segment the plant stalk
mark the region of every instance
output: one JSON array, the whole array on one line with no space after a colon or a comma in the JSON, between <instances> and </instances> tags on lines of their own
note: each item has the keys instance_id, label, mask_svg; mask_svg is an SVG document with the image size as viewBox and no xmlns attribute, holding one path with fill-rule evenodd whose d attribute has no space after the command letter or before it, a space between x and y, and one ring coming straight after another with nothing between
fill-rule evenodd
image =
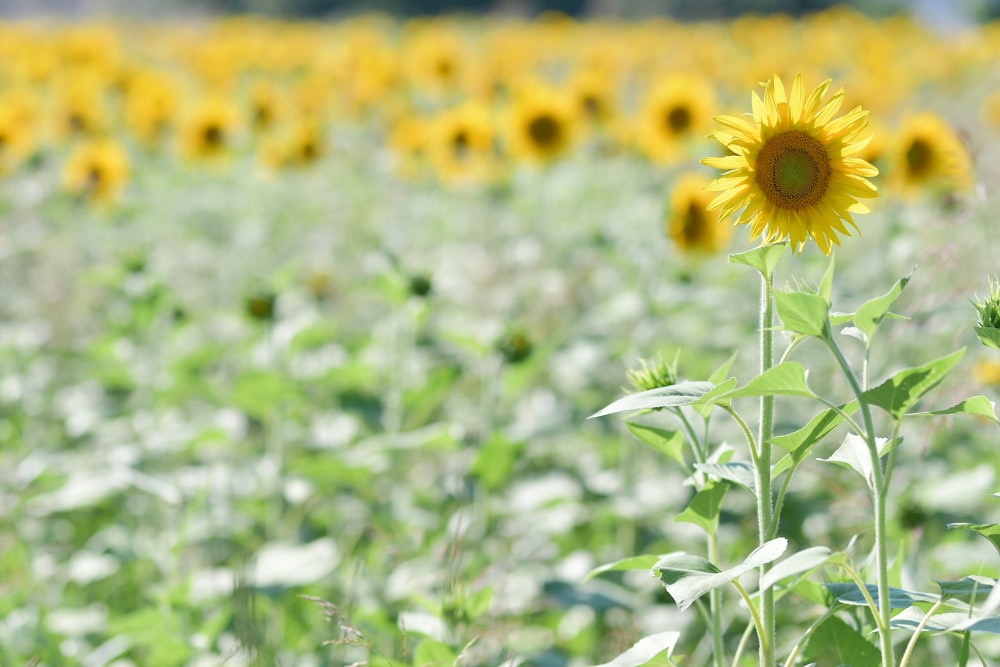
<instances>
[{"instance_id":1,"label":"plant stalk","mask_svg":"<svg viewBox=\"0 0 1000 667\"><path fill-rule=\"evenodd\" d=\"M770 540L774 522L771 486L771 458L774 400L773 396L763 396L760 401L759 430L757 440L759 449L756 462L757 517L758 521L759 546ZM762 274L760 314L760 370L762 374L773 366L773 274ZM760 594L760 628L761 632L759 654L761 667L775 667L774 647L775 625L773 587ZM761 565L759 577L764 578L768 565Z\"/></svg>"}]
</instances>

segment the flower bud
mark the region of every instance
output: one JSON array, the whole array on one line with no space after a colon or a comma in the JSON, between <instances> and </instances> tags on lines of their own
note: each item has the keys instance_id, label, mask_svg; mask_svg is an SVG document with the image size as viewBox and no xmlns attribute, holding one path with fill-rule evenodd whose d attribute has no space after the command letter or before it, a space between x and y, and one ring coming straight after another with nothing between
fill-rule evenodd
<instances>
[{"instance_id":1,"label":"flower bud","mask_svg":"<svg viewBox=\"0 0 1000 667\"><path fill-rule=\"evenodd\" d=\"M979 314L979 324L974 328L982 344L1000 351L1000 280L994 277L990 281L990 287L988 297L981 302L973 302Z\"/></svg>"},{"instance_id":2,"label":"flower bud","mask_svg":"<svg viewBox=\"0 0 1000 667\"><path fill-rule=\"evenodd\" d=\"M627 372L627 379L636 391L644 391L673 385L677 382L676 359L672 363L668 364L658 357L655 361L649 362L640 358L641 369L632 369Z\"/></svg>"}]
</instances>

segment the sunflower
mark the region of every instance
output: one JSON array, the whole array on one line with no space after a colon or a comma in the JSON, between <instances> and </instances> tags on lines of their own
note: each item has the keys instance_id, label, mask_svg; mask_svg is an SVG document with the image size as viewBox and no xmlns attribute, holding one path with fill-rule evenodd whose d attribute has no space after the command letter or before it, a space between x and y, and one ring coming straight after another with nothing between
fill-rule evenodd
<instances>
[{"instance_id":1,"label":"sunflower","mask_svg":"<svg viewBox=\"0 0 1000 667\"><path fill-rule=\"evenodd\" d=\"M859 232L851 214L869 212L859 199L877 197L877 188L866 178L878 175L878 169L857 156L869 141L867 111L859 106L834 120L845 96L841 90L824 104L823 99L831 82L826 80L807 96L801 75L797 75L788 95L779 77L775 76L765 83L763 101L755 92L752 96L752 119L720 115L715 119L726 128L711 135L733 153L727 156L703 158L703 164L727 171L706 188L719 193L708 207L724 218L740 211L735 224L749 224L752 238L762 237L765 245L788 239L795 251L800 252L810 236L825 254L829 255L832 245L839 245L838 234L851 235L844 225L845 221Z\"/></svg>"},{"instance_id":2,"label":"sunflower","mask_svg":"<svg viewBox=\"0 0 1000 667\"><path fill-rule=\"evenodd\" d=\"M990 360L977 360L973 366L973 377L980 383L986 385L1000 385L1000 363Z\"/></svg>"},{"instance_id":3,"label":"sunflower","mask_svg":"<svg viewBox=\"0 0 1000 667\"><path fill-rule=\"evenodd\" d=\"M127 181L129 173L129 163L125 152L117 143L107 140L96 140L80 144L69 156L63 170L63 186L69 192L95 202L109 202L117 196Z\"/></svg>"},{"instance_id":4,"label":"sunflower","mask_svg":"<svg viewBox=\"0 0 1000 667\"><path fill-rule=\"evenodd\" d=\"M147 73L136 78L130 86L125 102L125 118L129 128L138 142L147 148L154 148L160 145L173 124L177 106L178 93L173 83L164 76L154 73Z\"/></svg>"},{"instance_id":5,"label":"sunflower","mask_svg":"<svg viewBox=\"0 0 1000 667\"><path fill-rule=\"evenodd\" d=\"M686 174L678 179L671 192L665 226L667 234L680 249L685 252L715 253L725 249L731 237L731 227L721 221L718 212L707 210L713 195L704 188L710 180L698 174Z\"/></svg>"},{"instance_id":6,"label":"sunflower","mask_svg":"<svg viewBox=\"0 0 1000 667\"><path fill-rule=\"evenodd\" d=\"M702 136L710 114L715 105L714 92L704 80L685 76L672 76L659 82L646 97L639 114L636 136L640 148L650 159L662 162L677 162L683 155L683 150L691 139Z\"/></svg>"},{"instance_id":7,"label":"sunflower","mask_svg":"<svg viewBox=\"0 0 1000 667\"><path fill-rule=\"evenodd\" d=\"M514 103L510 116L509 139L511 152L517 157L540 162L550 161L566 153L572 146L575 141L577 132L577 111L571 99L559 91L535 85L520 93Z\"/></svg>"},{"instance_id":8,"label":"sunflower","mask_svg":"<svg viewBox=\"0 0 1000 667\"><path fill-rule=\"evenodd\" d=\"M972 182L971 158L957 135L943 119L933 112L924 112L904 117L892 151L890 164L892 184L899 188L905 197L913 196L922 190L932 189L950 191L968 188Z\"/></svg>"},{"instance_id":9,"label":"sunflower","mask_svg":"<svg viewBox=\"0 0 1000 667\"><path fill-rule=\"evenodd\" d=\"M192 111L181 128L181 151L188 158L216 158L225 155L230 148L237 119L237 111L232 104L222 99L215 98L202 100Z\"/></svg>"},{"instance_id":10,"label":"sunflower","mask_svg":"<svg viewBox=\"0 0 1000 667\"><path fill-rule=\"evenodd\" d=\"M3 100L0 100L0 177L14 171L26 160L31 156L35 147L34 131L30 124L24 122L19 111L12 107L3 106Z\"/></svg>"},{"instance_id":11,"label":"sunflower","mask_svg":"<svg viewBox=\"0 0 1000 667\"><path fill-rule=\"evenodd\" d=\"M446 183L477 182L486 182L494 171L494 126L487 106L470 100L464 104L446 111L433 120L431 127L431 139L429 147L429 157L440 179Z\"/></svg>"}]
</instances>

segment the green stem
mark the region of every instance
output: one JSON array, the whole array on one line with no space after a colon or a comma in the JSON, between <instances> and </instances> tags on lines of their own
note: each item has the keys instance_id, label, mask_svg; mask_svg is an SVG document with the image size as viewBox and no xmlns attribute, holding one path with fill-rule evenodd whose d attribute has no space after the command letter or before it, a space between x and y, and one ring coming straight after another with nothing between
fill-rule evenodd
<instances>
[{"instance_id":1,"label":"green stem","mask_svg":"<svg viewBox=\"0 0 1000 667\"><path fill-rule=\"evenodd\" d=\"M829 608L826 612L809 626L794 647L785 662L783 667L793 667L795 659L804 646L811 635L824 621L836 612L838 607L834 606Z\"/></svg>"},{"instance_id":2,"label":"green stem","mask_svg":"<svg viewBox=\"0 0 1000 667\"><path fill-rule=\"evenodd\" d=\"M743 652L749 639L752 634L755 626L751 623L746 625L746 627L742 635L733 658L732 667L737 667L743 663L741 661Z\"/></svg>"},{"instance_id":3,"label":"green stem","mask_svg":"<svg viewBox=\"0 0 1000 667\"><path fill-rule=\"evenodd\" d=\"M769 540L776 522L773 513L771 486L771 442L773 426L774 396L762 396L760 402L759 430L757 440L759 450L755 461L759 544L762 545ZM760 314L760 370L762 374L773 366L773 299L772 295L773 275L762 273ZM775 635L774 601L773 588L769 588L760 595L760 641L759 654L761 667L774 667L775 663L773 639ZM761 580L766 575L767 565L762 565L760 569Z\"/></svg>"},{"instance_id":4,"label":"green stem","mask_svg":"<svg viewBox=\"0 0 1000 667\"><path fill-rule=\"evenodd\" d=\"M927 623L943 604L945 600L941 599L932 606L918 625L907 645L898 667L905 667L908 663L919 637Z\"/></svg>"},{"instance_id":5,"label":"green stem","mask_svg":"<svg viewBox=\"0 0 1000 667\"><path fill-rule=\"evenodd\" d=\"M737 580L733 580L733 584L744 600L751 615L753 625L757 632L759 643L767 648L766 654L773 655L773 648L765 635L761 617L754 605L752 598Z\"/></svg>"},{"instance_id":6,"label":"green stem","mask_svg":"<svg viewBox=\"0 0 1000 667\"><path fill-rule=\"evenodd\" d=\"M877 620L879 627L882 658L882 667L895 667L895 659L890 629L891 613L888 568L887 512L886 508L887 484L874 432L873 421L869 405L862 397L863 391L855 374L836 342L830 334L827 325L824 340L836 359L851 388L857 399L862 412L865 434L864 438L869 451L873 476L871 489L874 512L874 536L875 540L878 596L878 611Z\"/></svg>"},{"instance_id":7,"label":"green stem","mask_svg":"<svg viewBox=\"0 0 1000 667\"><path fill-rule=\"evenodd\" d=\"M710 624L713 646L713 667L724 667L724 650L722 632L722 606L721 587L716 587L710 591ZM718 537L717 532L713 530L708 536L708 557L710 562L719 563Z\"/></svg>"}]
</instances>

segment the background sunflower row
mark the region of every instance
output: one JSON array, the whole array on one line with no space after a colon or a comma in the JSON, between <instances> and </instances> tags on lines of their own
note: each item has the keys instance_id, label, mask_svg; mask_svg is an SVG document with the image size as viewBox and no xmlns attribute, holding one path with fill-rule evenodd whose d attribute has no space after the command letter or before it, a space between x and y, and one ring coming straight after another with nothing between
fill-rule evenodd
<instances>
[{"instance_id":1,"label":"background sunflower row","mask_svg":"<svg viewBox=\"0 0 1000 667\"><path fill-rule=\"evenodd\" d=\"M999 24L989 24L957 34L939 35L905 17L875 20L845 8L794 20L787 17L746 17L724 22L683 23L662 19L636 23L580 22L554 17L530 22L449 18L401 21L373 15L334 23L283 22L244 18L195 23L62 25L23 23L0 25L0 173L9 174L47 162L60 162L65 189L98 200L112 200L127 182L130 171L151 157L215 164L217 168L234 159L252 159L268 170L308 166L334 151L352 150L383 157L402 178L436 178L448 184L497 182L518 162L542 164L584 153L629 153L668 167L692 163L709 148L704 140L713 116L741 107L746 88L776 73L789 77L800 71L812 85L830 76L847 91L846 108L861 104L872 111L875 138L864 155L904 190L931 182L964 189L974 182L972 155L979 140L1000 127Z\"/></svg>"}]
</instances>

